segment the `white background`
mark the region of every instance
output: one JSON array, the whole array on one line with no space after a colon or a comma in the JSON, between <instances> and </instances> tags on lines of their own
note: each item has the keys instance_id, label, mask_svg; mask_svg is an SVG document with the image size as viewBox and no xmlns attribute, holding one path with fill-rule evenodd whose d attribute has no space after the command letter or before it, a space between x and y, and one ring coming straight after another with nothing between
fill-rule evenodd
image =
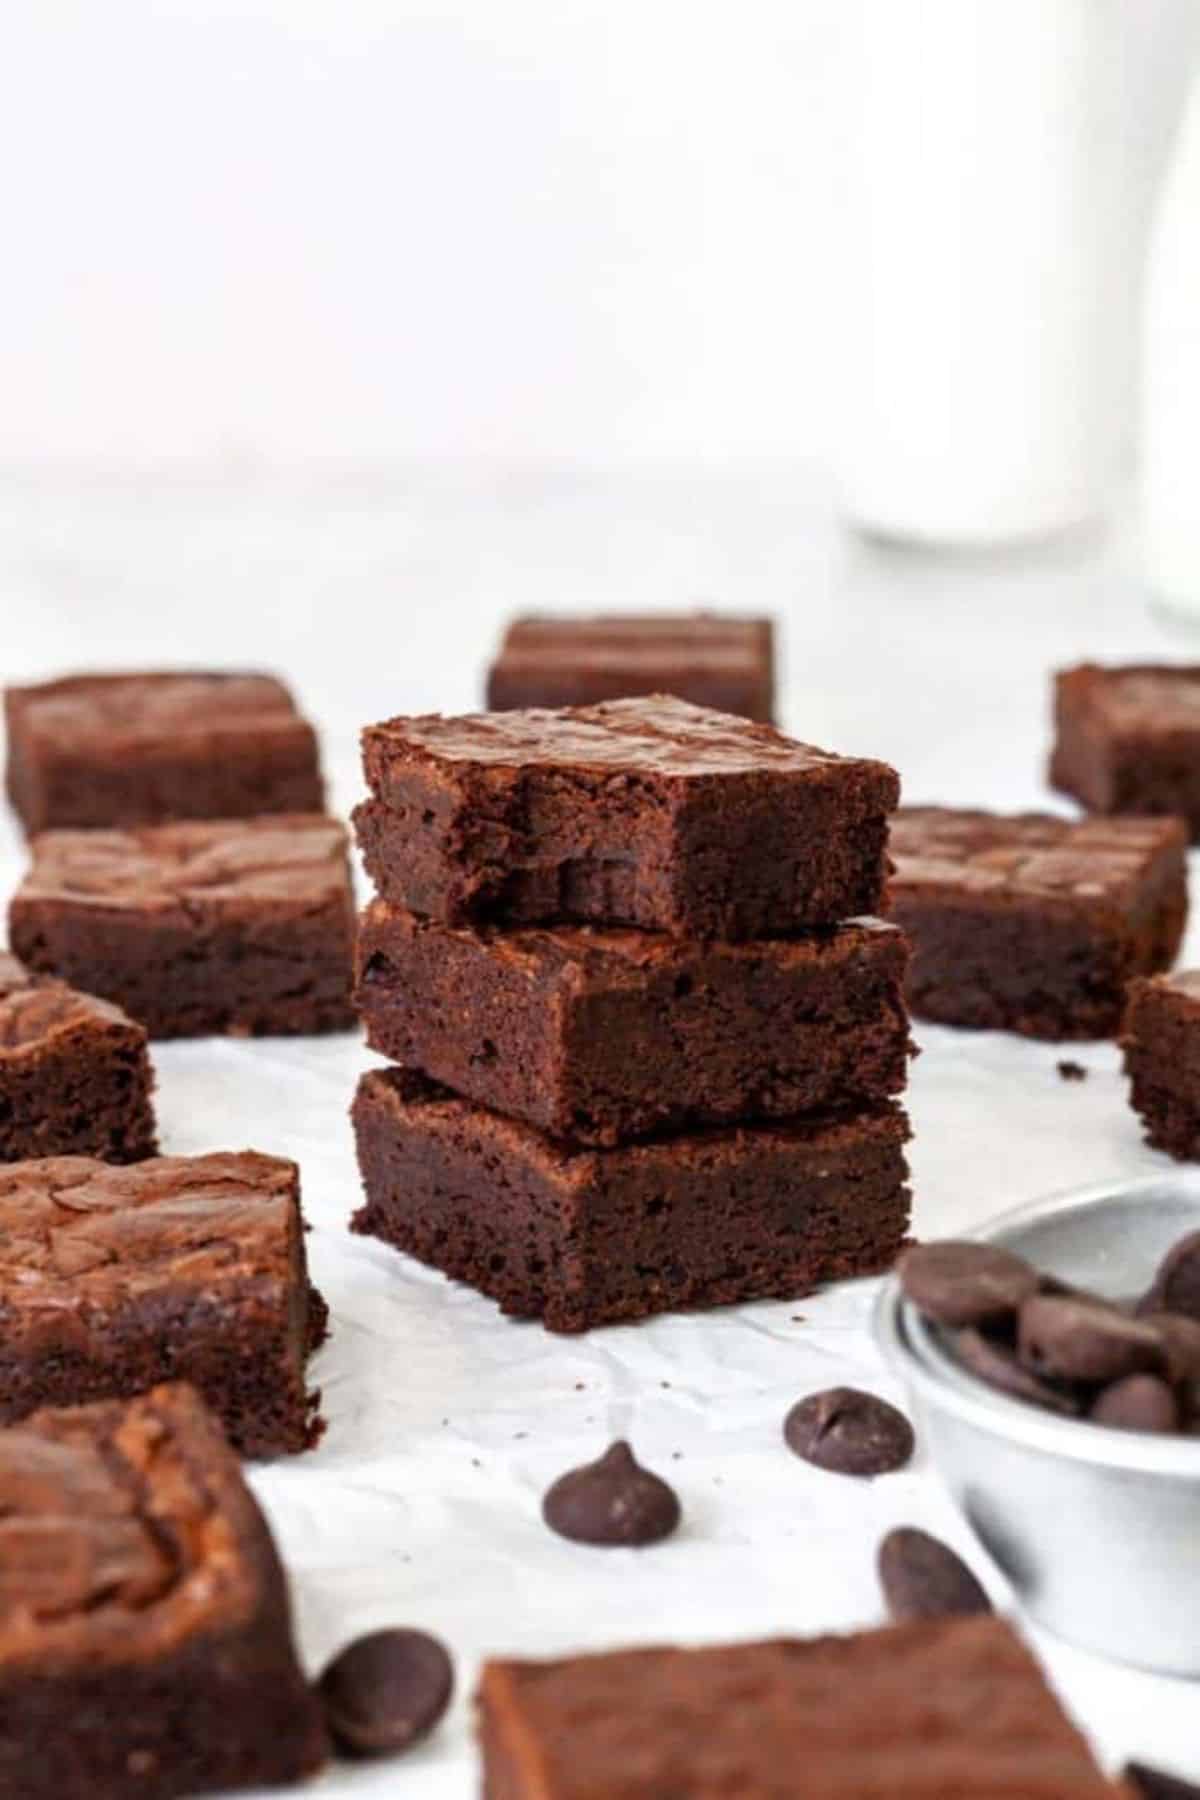
<instances>
[{"instance_id":1,"label":"white background","mask_svg":"<svg viewBox=\"0 0 1200 1800\"><path fill-rule=\"evenodd\" d=\"M0 462L69 458L103 464L477 457L594 464L667 458L809 457L823 450L837 394L839 225L844 197L844 0L285 0L39 0L6 6L0 62L3 277L0 281ZM1096 0L1112 19L1125 88L1110 129L1127 142L1140 220L1200 26L1195 0Z\"/></svg>"}]
</instances>

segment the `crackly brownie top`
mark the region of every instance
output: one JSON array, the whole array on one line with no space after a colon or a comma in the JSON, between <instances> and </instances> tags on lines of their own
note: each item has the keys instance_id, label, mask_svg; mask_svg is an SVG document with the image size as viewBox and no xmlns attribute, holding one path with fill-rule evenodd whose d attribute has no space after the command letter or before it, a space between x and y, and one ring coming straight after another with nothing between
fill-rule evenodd
<instances>
[{"instance_id":1,"label":"crackly brownie top","mask_svg":"<svg viewBox=\"0 0 1200 1800\"><path fill-rule=\"evenodd\" d=\"M34 837L32 866L19 891L21 899L68 899L73 903L144 910L180 909L191 914L222 903L284 901L301 908L350 894L345 828L338 821L318 814L284 814L229 821L185 821L123 829L46 831Z\"/></svg>"},{"instance_id":2,"label":"crackly brownie top","mask_svg":"<svg viewBox=\"0 0 1200 1800\"><path fill-rule=\"evenodd\" d=\"M771 622L764 618L740 618L699 613L683 614L558 617L528 616L512 621L499 653L505 666L562 664L573 667L617 660L623 668L674 669L705 667L758 669L770 654Z\"/></svg>"},{"instance_id":3,"label":"crackly brownie top","mask_svg":"<svg viewBox=\"0 0 1200 1800\"><path fill-rule=\"evenodd\" d=\"M893 816L889 848L897 868L892 890L897 899L932 888L998 896L1125 900L1135 895L1156 857L1170 849L1183 850L1186 835L1182 823L1171 818L1095 817L1072 821L1041 814L1005 815L937 808L903 808Z\"/></svg>"},{"instance_id":4,"label":"crackly brownie top","mask_svg":"<svg viewBox=\"0 0 1200 1800\"><path fill-rule=\"evenodd\" d=\"M714 1648L633 1650L545 1663L507 1662L486 1665L481 1688L489 1743L503 1744L517 1771L555 1800L651 1800L683 1792L697 1800L753 1796L758 1800L863 1800L937 1800L953 1794L980 1800L1094 1800L1114 1794L1044 1682L1036 1663L1003 1620L978 1617L913 1624L849 1637L775 1641Z\"/></svg>"},{"instance_id":5,"label":"crackly brownie top","mask_svg":"<svg viewBox=\"0 0 1200 1800\"><path fill-rule=\"evenodd\" d=\"M0 952L0 1064L40 1050L50 1039L73 1032L82 1026L122 1027L145 1038L144 1030L117 1007L101 999L75 991L54 977L30 973L15 957Z\"/></svg>"},{"instance_id":6,"label":"crackly brownie top","mask_svg":"<svg viewBox=\"0 0 1200 1800\"><path fill-rule=\"evenodd\" d=\"M259 674L207 672L148 672L74 676L34 686L10 688L7 695L10 711L33 735L62 744L108 744L189 737L218 738L223 731L259 726L268 731L299 720L294 701L286 687L275 678Z\"/></svg>"},{"instance_id":7,"label":"crackly brownie top","mask_svg":"<svg viewBox=\"0 0 1200 1800\"><path fill-rule=\"evenodd\" d=\"M1087 707L1114 732L1140 736L1151 736L1179 730L1200 733L1200 665L1139 664L1107 667L1086 663L1064 673L1060 678L1067 688L1086 696Z\"/></svg>"},{"instance_id":8,"label":"crackly brownie top","mask_svg":"<svg viewBox=\"0 0 1200 1800\"><path fill-rule=\"evenodd\" d=\"M375 758L383 756L443 765L598 772L605 776L653 777L738 775L755 772L776 775L810 775L849 769L896 781L895 773L879 762L840 756L785 737L773 727L703 708L669 696L656 695L564 709L537 709L447 717L440 715L395 718L367 728L363 738L369 781Z\"/></svg>"},{"instance_id":9,"label":"crackly brownie top","mask_svg":"<svg viewBox=\"0 0 1200 1800\"><path fill-rule=\"evenodd\" d=\"M271 1560L263 1525L232 1451L199 1397L187 1386L170 1384L131 1400L44 1411L0 1433L0 1671L25 1662L44 1672L113 1660L151 1661L196 1631L223 1624L236 1626L258 1602L264 1562Z\"/></svg>"},{"instance_id":10,"label":"crackly brownie top","mask_svg":"<svg viewBox=\"0 0 1200 1800\"><path fill-rule=\"evenodd\" d=\"M288 1275L297 1219L297 1165L287 1160L248 1151L185 1157L155 1157L127 1167L69 1155L0 1165L0 1315L11 1327L18 1312L28 1328L86 1330L91 1319L152 1291L185 1286L211 1292L252 1283L275 1284Z\"/></svg>"},{"instance_id":11,"label":"crackly brownie top","mask_svg":"<svg viewBox=\"0 0 1200 1800\"><path fill-rule=\"evenodd\" d=\"M732 943L717 940L697 942L630 927L600 927L566 924L551 929L534 926L511 929L449 927L423 919L376 897L362 914L360 936L364 979L387 972L370 967L370 959L377 954L386 959L390 948L428 935L435 954L437 945L456 940L467 946L485 945L493 958L509 964L551 969L572 967L607 983L640 982L660 969L675 973L701 962L730 968L766 962L781 971L802 966L823 967L857 962L865 956L902 963L908 942L896 924L867 916L795 938Z\"/></svg>"}]
</instances>

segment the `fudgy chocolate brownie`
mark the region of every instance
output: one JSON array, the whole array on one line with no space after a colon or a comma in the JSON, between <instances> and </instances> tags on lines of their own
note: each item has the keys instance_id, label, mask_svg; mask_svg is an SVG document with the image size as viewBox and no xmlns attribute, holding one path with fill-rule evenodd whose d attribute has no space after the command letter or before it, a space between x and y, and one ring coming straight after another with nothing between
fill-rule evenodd
<instances>
[{"instance_id":1,"label":"fudgy chocolate brownie","mask_svg":"<svg viewBox=\"0 0 1200 1800\"><path fill-rule=\"evenodd\" d=\"M666 930L674 935L746 939L799 932L882 910L887 870L887 817L898 801L898 777L885 763L836 756L787 739L772 728L659 696L575 709L393 719L364 731L364 765L372 796L354 815L368 869L384 899L444 922L530 923L564 919Z\"/></svg>"},{"instance_id":2,"label":"fudgy chocolate brownie","mask_svg":"<svg viewBox=\"0 0 1200 1800\"><path fill-rule=\"evenodd\" d=\"M819 935L736 944L682 940L637 930L567 926L502 932L443 927L377 900L364 913L359 932L357 1001L372 1048L471 1099L570 1141L604 1146L658 1131L700 1124L741 1123L876 1105L904 1088L910 1047L903 991L908 945L895 926L860 920Z\"/></svg>"},{"instance_id":3,"label":"fudgy chocolate brownie","mask_svg":"<svg viewBox=\"0 0 1200 1800\"><path fill-rule=\"evenodd\" d=\"M156 1038L211 1034L310 1033L350 1028L354 914L345 832L338 822L320 815L280 815L251 820L188 822L126 830L46 832L32 840L32 867L9 907L10 938L15 951L31 968L54 973L123 1007Z\"/></svg>"},{"instance_id":4,"label":"fudgy chocolate brownie","mask_svg":"<svg viewBox=\"0 0 1200 1800\"><path fill-rule=\"evenodd\" d=\"M791 1639L695 1649L650 1648L546 1661L493 1661L484 1666L478 1699L486 1800L662 1800L668 1795L703 1800L1028 1800L1114 1800L1125 1791L1108 1783L1010 1625L992 1616L908 1624L846 1637Z\"/></svg>"},{"instance_id":5,"label":"fudgy chocolate brownie","mask_svg":"<svg viewBox=\"0 0 1200 1800\"><path fill-rule=\"evenodd\" d=\"M488 1294L510 1315L541 1318L548 1330L567 1333L669 1310L802 1295L826 1281L877 1272L891 1265L903 1242L910 1212L903 1147L909 1131L903 1112L893 1104L852 1117L703 1132L605 1150L569 1150L529 1127L470 1104L408 1071L376 1070L363 1075L352 1111L367 1202L352 1225Z\"/></svg>"},{"instance_id":6,"label":"fudgy chocolate brownie","mask_svg":"<svg viewBox=\"0 0 1200 1800\"><path fill-rule=\"evenodd\" d=\"M1140 978L1131 983L1121 1036L1126 1072L1131 1082L1130 1103L1143 1120L1147 1141L1181 1160L1200 1160L1200 971L1183 971L1151 978Z\"/></svg>"},{"instance_id":7,"label":"fudgy chocolate brownie","mask_svg":"<svg viewBox=\"0 0 1200 1800\"><path fill-rule=\"evenodd\" d=\"M109 1003L74 991L52 977L30 975L15 958L0 953L0 1162L67 1154L91 1156L123 1164L154 1154L156 1146L152 1093L154 1083L145 1029Z\"/></svg>"},{"instance_id":8,"label":"fudgy chocolate brownie","mask_svg":"<svg viewBox=\"0 0 1200 1800\"><path fill-rule=\"evenodd\" d=\"M78 676L6 690L7 792L29 834L49 828L124 825L187 818L234 818L266 813L320 811L324 803L315 733L281 682L262 674L158 672Z\"/></svg>"},{"instance_id":9,"label":"fudgy chocolate brownie","mask_svg":"<svg viewBox=\"0 0 1200 1800\"><path fill-rule=\"evenodd\" d=\"M233 1443L249 1457L305 1450L320 1430L306 1382L307 1355L325 1336L327 1308L308 1281L297 1167L285 1159L245 1152L154 1158L125 1168L77 1157L48 1158L0 1167L0 1423L13 1423L43 1405L67 1405L137 1393L176 1376L194 1383L221 1418Z\"/></svg>"},{"instance_id":10,"label":"fudgy chocolate brownie","mask_svg":"<svg viewBox=\"0 0 1200 1800\"><path fill-rule=\"evenodd\" d=\"M0 1793L24 1800L174 1800L178 1796L296 1781L322 1765L327 1748L319 1707L296 1660L286 1582L269 1529L215 1420L190 1387L177 1383L130 1400L41 1412L21 1426L0 1433Z\"/></svg>"},{"instance_id":11,"label":"fudgy chocolate brownie","mask_svg":"<svg viewBox=\"0 0 1200 1800\"><path fill-rule=\"evenodd\" d=\"M585 617L523 617L511 622L487 684L487 706L493 710L579 706L620 698L667 693L705 708L771 723L774 709L774 632L772 620L698 613Z\"/></svg>"},{"instance_id":12,"label":"fudgy chocolate brownie","mask_svg":"<svg viewBox=\"0 0 1200 1800\"><path fill-rule=\"evenodd\" d=\"M1074 822L1039 814L1009 816L934 808L904 808L895 817L890 845L895 864L893 917L913 941L910 1002L918 1015L952 1025L1005 1030L1056 1041L1111 1036L1119 1026L1129 979L1168 967L1179 946L1187 911L1184 827L1178 820L1130 818Z\"/></svg>"},{"instance_id":13,"label":"fudgy chocolate brownie","mask_svg":"<svg viewBox=\"0 0 1200 1800\"><path fill-rule=\"evenodd\" d=\"M1060 672L1055 681L1056 740L1051 761L1051 782L1076 798L1090 811L1105 814L1179 815L1187 820L1193 841L1200 841L1200 666L1146 664L1108 667L1086 664Z\"/></svg>"}]
</instances>

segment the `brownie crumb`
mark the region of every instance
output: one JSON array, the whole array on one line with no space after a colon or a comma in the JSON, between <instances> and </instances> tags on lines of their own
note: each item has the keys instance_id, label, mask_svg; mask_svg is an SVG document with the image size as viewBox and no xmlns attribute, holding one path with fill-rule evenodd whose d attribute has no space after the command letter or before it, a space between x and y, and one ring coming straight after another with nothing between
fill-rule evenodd
<instances>
[{"instance_id":1,"label":"brownie crumb","mask_svg":"<svg viewBox=\"0 0 1200 1800\"><path fill-rule=\"evenodd\" d=\"M1086 1080L1089 1072L1085 1066L1073 1060L1065 1059L1058 1061L1056 1066L1060 1078L1065 1081L1080 1082Z\"/></svg>"}]
</instances>

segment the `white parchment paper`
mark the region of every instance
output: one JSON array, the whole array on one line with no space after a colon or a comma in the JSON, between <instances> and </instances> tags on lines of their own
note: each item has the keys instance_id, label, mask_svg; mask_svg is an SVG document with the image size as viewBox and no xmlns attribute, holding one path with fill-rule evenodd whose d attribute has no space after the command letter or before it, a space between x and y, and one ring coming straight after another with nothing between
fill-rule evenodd
<instances>
[{"instance_id":1,"label":"white parchment paper","mask_svg":"<svg viewBox=\"0 0 1200 1800\"><path fill-rule=\"evenodd\" d=\"M811 1388L848 1381L896 1394L865 1329L874 1285L846 1286L815 1298L656 1321L565 1340L501 1318L492 1304L346 1230L359 1193L346 1108L369 1053L351 1036L320 1040L200 1041L156 1046L162 1146L175 1154L251 1146L300 1161L314 1277L332 1305L332 1339L313 1362L329 1429L315 1453L251 1473L291 1572L302 1652L312 1670L355 1633L390 1623L424 1626L446 1640L457 1658L458 1697L440 1731L404 1761L329 1769L314 1789L331 1800L402 1792L458 1800L478 1790L468 1700L481 1656L858 1628L882 1621L872 1559L880 1535L895 1523L917 1523L948 1537L984 1566L926 1461L871 1484L821 1474L786 1453L779 1432L788 1405ZM354 728L391 711L469 707L501 615L522 606L686 603L699 595L780 613L787 629L783 712L798 736L896 761L912 799L1016 805L1040 802L1047 669L1076 655L1161 651L1121 569L1121 542L975 566L869 553L838 540L819 492L790 476L763 481L481 483L476 477L250 489L0 481L0 606L7 679L87 667L171 663L281 667L323 727L334 805L344 813L358 794ZM952 1233L1037 1194L1166 1165L1142 1146L1111 1045L1063 1049L921 1027L910 1095L917 1230ZM557 1540L540 1523L539 1498L551 1479L620 1435L679 1489L686 1522L676 1539L640 1553L591 1550ZM1032 1634L1066 1700L1108 1758L1139 1754L1200 1778L1195 1687L1108 1665ZM16 884L24 854L8 823L0 840L0 893ZM1086 1082L1063 1083L1054 1065L1066 1053L1088 1067Z\"/></svg>"}]
</instances>

